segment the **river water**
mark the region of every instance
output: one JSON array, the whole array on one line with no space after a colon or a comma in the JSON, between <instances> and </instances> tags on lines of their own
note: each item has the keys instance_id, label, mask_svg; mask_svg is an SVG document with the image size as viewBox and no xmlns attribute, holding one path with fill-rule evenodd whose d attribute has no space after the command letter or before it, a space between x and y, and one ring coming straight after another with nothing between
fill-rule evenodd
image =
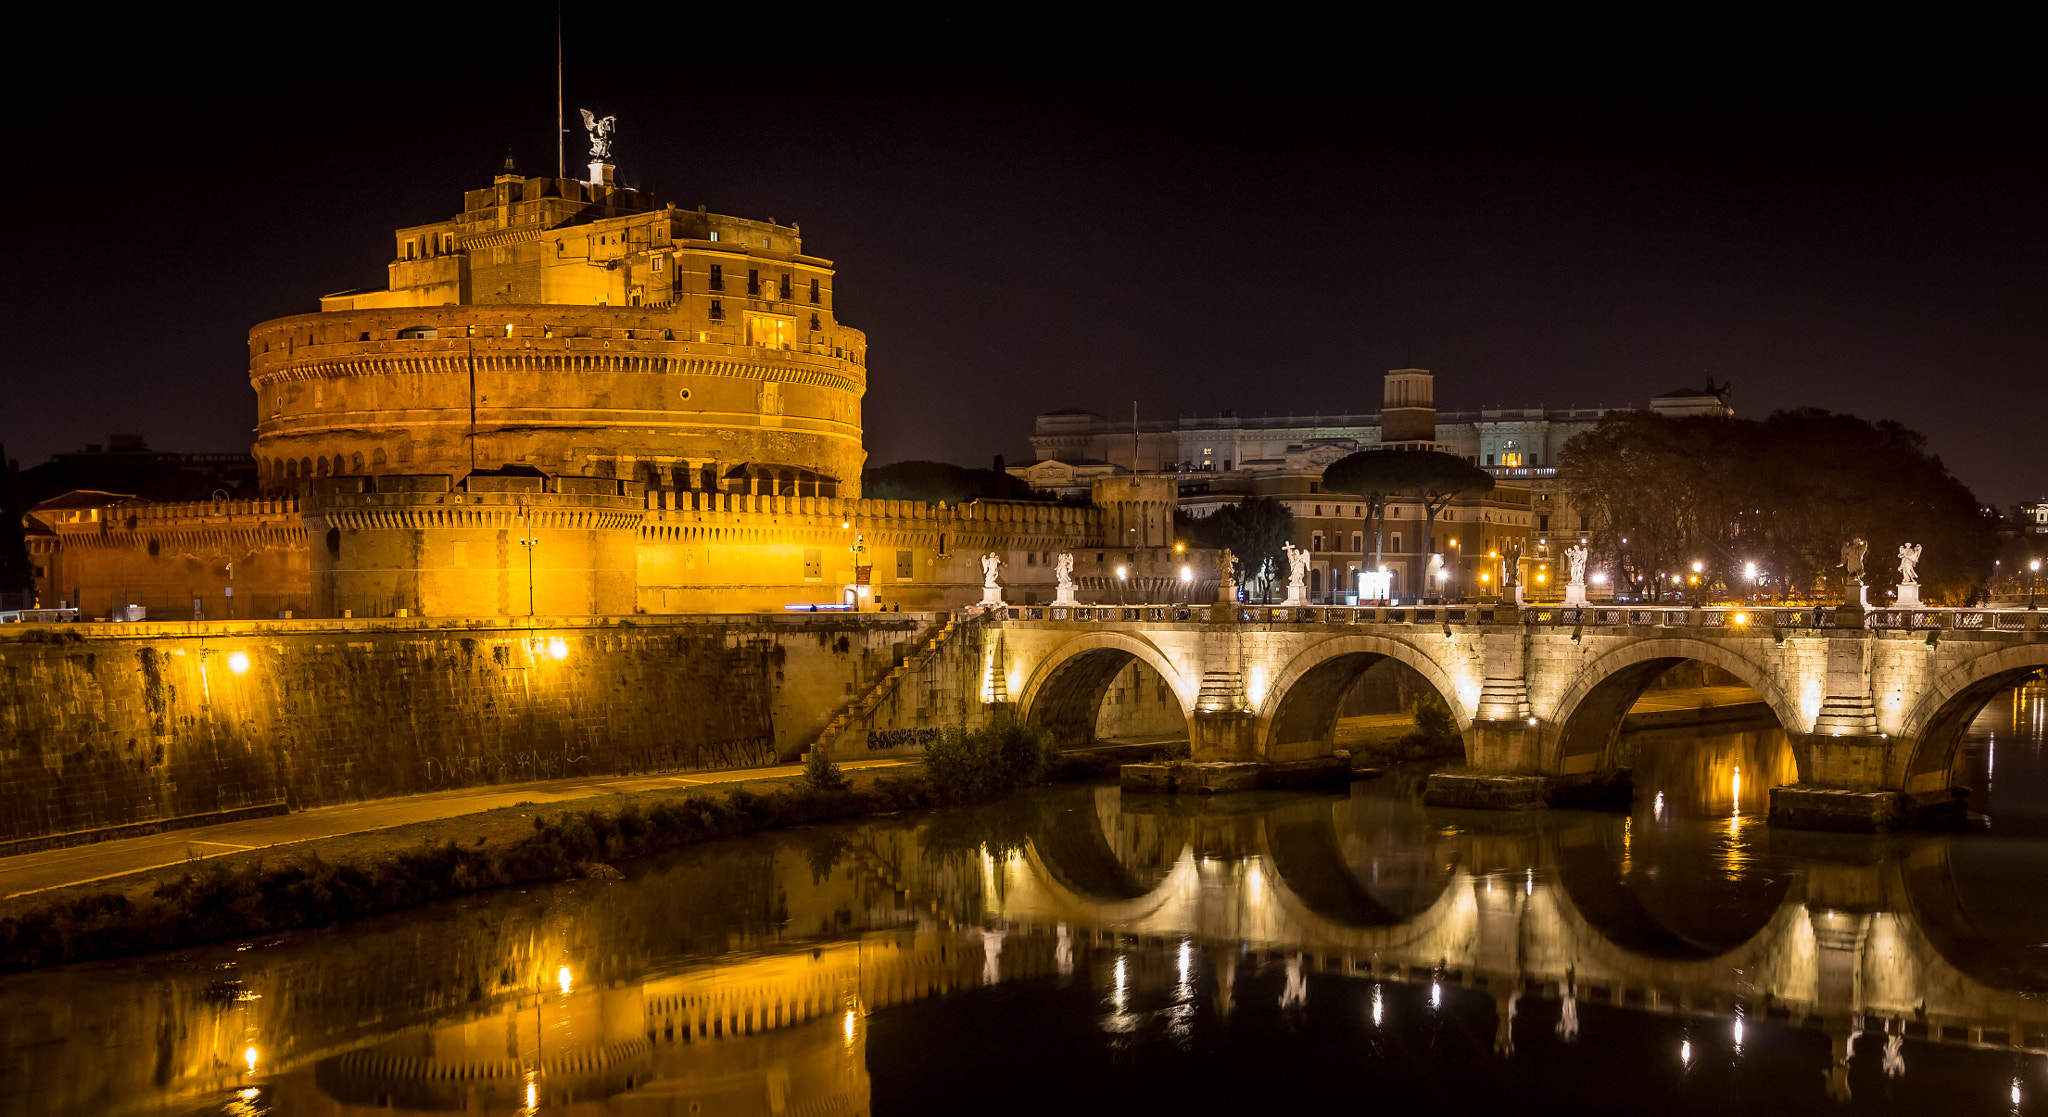
<instances>
[{"instance_id":1,"label":"river water","mask_svg":"<svg viewBox=\"0 0 2048 1117\"><path fill-rule=\"evenodd\" d=\"M505 891L321 930L0 979L0 1112L26 1114L823 1114L1269 1111L1308 1106L1446 1114L1533 1107L1585 1113L2048 1113L2048 764L2043 757L2048 690L2039 683L1993 702L1973 728L1967 761L1981 814L1967 833L1866 837L1772 831L1758 816L1784 763L1775 730L1737 727L1631 741L1640 791L1631 812L1449 812L1419 805L1421 773L1400 771L1340 795L1264 794L1207 800L1124 797L1112 788L1062 786L983 808L918 813L726 842L625 866L626 878Z\"/></svg>"}]
</instances>

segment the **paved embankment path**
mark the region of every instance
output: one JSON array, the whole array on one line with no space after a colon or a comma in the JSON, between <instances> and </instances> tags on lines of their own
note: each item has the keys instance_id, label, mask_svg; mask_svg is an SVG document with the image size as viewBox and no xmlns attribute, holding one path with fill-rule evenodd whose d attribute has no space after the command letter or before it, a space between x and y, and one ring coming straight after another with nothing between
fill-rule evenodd
<instances>
[{"instance_id":1,"label":"paved embankment path","mask_svg":"<svg viewBox=\"0 0 2048 1117\"><path fill-rule=\"evenodd\" d=\"M803 767L792 765L681 774L574 778L473 788L332 806L275 816L222 823L0 858L0 899L101 880L224 855L467 815L525 803L558 804L605 795L698 787L800 776ZM842 763L841 768L849 772L904 766L915 761L872 760Z\"/></svg>"}]
</instances>

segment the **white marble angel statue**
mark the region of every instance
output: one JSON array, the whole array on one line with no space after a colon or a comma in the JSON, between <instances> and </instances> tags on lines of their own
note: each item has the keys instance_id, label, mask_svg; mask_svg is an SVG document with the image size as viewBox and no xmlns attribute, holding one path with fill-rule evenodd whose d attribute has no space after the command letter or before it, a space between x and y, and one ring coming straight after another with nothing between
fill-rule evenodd
<instances>
[{"instance_id":1,"label":"white marble angel statue","mask_svg":"<svg viewBox=\"0 0 2048 1117\"><path fill-rule=\"evenodd\" d=\"M1900 585L1917 585L1917 564L1922 552L1922 546L1916 543L1906 543L1899 547L1897 553Z\"/></svg>"}]
</instances>

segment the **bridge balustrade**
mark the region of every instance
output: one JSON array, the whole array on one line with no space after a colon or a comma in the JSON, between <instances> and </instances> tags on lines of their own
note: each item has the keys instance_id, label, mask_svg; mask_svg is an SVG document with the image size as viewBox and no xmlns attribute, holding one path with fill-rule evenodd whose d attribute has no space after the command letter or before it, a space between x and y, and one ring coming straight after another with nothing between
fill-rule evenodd
<instances>
[{"instance_id":1,"label":"bridge balustrade","mask_svg":"<svg viewBox=\"0 0 2048 1117\"><path fill-rule=\"evenodd\" d=\"M1742 630L1808 630L1833 628L1839 608L1826 606L1784 608L1729 606L1579 606L1543 605L1368 607L1240 605L1234 610L1238 624L1381 624L1426 626L1516 624L1533 627L1574 627L1578 626ZM1881 608L1864 611L1862 627L1868 630L1917 631L2035 631L2043 629L2040 611L1930 608L1922 609ZM1095 605L1069 606L1010 606L1005 611L1009 620L1108 623L1155 623L1208 621L1210 607L1189 605Z\"/></svg>"}]
</instances>

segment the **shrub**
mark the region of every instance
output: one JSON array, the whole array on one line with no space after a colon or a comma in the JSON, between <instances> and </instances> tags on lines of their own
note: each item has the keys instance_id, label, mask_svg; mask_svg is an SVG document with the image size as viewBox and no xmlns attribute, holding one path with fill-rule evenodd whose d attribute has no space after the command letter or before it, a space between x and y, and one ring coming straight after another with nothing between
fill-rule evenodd
<instances>
[{"instance_id":1,"label":"shrub","mask_svg":"<svg viewBox=\"0 0 2048 1117\"><path fill-rule=\"evenodd\" d=\"M813 747L810 751L804 770L804 781L809 788L818 792L827 793L843 791L848 787L848 780L844 773L822 748Z\"/></svg>"},{"instance_id":2,"label":"shrub","mask_svg":"<svg viewBox=\"0 0 2048 1117\"><path fill-rule=\"evenodd\" d=\"M983 728L969 732L949 728L926 747L926 772L936 792L949 799L958 800L983 797L1042 780L1059 755L1050 734L1042 728L1004 717Z\"/></svg>"}]
</instances>

